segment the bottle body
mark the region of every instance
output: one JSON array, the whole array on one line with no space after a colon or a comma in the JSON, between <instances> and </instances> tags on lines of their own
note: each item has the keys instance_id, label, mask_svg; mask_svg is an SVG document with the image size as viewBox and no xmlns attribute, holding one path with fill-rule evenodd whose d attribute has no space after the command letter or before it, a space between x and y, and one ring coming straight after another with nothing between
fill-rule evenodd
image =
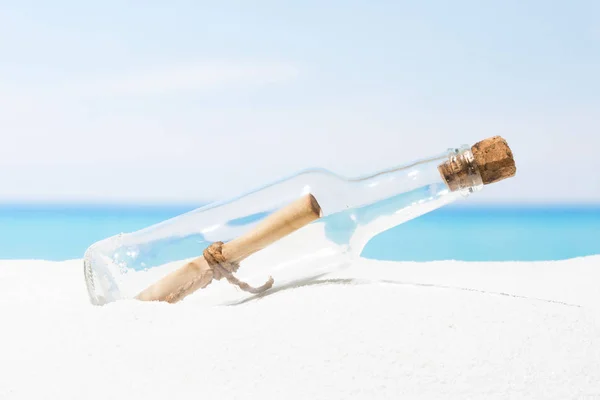
<instances>
[{"instance_id":1,"label":"bottle body","mask_svg":"<svg viewBox=\"0 0 600 400\"><path fill-rule=\"evenodd\" d=\"M440 166L451 165L451 161L470 163L473 156L467 146L443 152L435 156L359 178L344 178L323 169L308 170L224 202L214 203L138 231L114 236L93 244L84 255L85 278L91 302L100 305L122 299L133 299L146 288L190 261L202 256L204 249L216 242L226 243L253 232L259 224L302 196L312 195L321 209L318 218L242 259L236 272L237 277L252 285L260 284L272 275L275 289L319 278L346 266L358 257L369 240L378 234L411 219L445 205L483 187L476 167L460 179L460 183L448 180ZM187 301L211 304L230 304L246 300L250 295L229 284L226 280L216 281L187 297Z\"/></svg>"}]
</instances>

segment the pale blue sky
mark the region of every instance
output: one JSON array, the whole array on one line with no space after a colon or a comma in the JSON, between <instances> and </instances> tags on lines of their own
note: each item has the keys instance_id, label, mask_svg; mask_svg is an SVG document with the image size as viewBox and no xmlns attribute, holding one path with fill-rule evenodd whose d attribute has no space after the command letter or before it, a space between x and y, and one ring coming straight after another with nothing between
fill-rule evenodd
<instances>
[{"instance_id":1,"label":"pale blue sky","mask_svg":"<svg viewBox=\"0 0 600 400\"><path fill-rule=\"evenodd\" d=\"M308 167L322 166L347 175L361 175L495 135L503 135L513 148L519 170L517 178L488 187L471 201L500 202L600 202L600 2L594 1L213 1L102 1L0 1L0 201L35 201L188 202L234 195Z\"/></svg>"}]
</instances>

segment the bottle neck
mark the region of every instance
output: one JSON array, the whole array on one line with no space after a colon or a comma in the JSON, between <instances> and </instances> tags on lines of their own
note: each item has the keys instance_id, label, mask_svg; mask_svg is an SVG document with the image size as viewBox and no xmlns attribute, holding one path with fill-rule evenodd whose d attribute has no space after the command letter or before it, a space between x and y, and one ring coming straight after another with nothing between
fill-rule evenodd
<instances>
[{"instance_id":1,"label":"bottle neck","mask_svg":"<svg viewBox=\"0 0 600 400\"><path fill-rule=\"evenodd\" d=\"M391 228L448 204L464 196L482 189L483 184L477 164L469 146L461 146L427 159L421 160L401 168L390 170L367 179L363 188L369 188L360 192L363 196L372 195L368 205L353 209L349 211L355 224L349 241L351 253L359 255L367 243L376 235ZM378 202L372 201L378 196Z\"/></svg>"},{"instance_id":2,"label":"bottle neck","mask_svg":"<svg viewBox=\"0 0 600 400\"><path fill-rule=\"evenodd\" d=\"M464 145L458 148L452 148L440 154L413 162L409 164L382 171L362 178L349 180L351 190L355 190L349 201L347 208L358 207L391 198L407 192L417 193L425 198L441 196L447 193L459 193L466 196L483 188L483 182L477 164L470 147Z\"/></svg>"}]
</instances>

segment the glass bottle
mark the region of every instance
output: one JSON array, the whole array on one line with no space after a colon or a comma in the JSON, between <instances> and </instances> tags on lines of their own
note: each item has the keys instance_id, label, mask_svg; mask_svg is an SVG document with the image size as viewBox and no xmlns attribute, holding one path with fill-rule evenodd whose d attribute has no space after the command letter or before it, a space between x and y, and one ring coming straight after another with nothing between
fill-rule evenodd
<instances>
[{"instance_id":1,"label":"glass bottle","mask_svg":"<svg viewBox=\"0 0 600 400\"><path fill-rule=\"evenodd\" d=\"M211 204L135 232L109 237L90 246L84 254L84 273L90 300L93 304L100 305L122 299L175 302L183 300L206 304L235 304L265 291L271 291L318 279L347 265L359 257L366 244L377 234L480 190L486 185L515 175L516 169L512 153L505 140L497 136L480 141L471 147L466 145L448 150L436 155L359 178L345 178L323 169L310 169L229 200Z\"/></svg>"}]
</instances>

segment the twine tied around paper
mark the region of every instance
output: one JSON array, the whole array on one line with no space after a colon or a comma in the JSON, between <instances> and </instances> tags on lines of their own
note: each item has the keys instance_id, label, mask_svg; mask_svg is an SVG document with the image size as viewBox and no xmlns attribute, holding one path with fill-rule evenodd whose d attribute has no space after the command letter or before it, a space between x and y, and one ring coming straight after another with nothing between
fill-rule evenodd
<instances>
[{"instance_id":1,"label":"twine tied around paper","mask_svg":"<svg viewBox=\"0 0 600 400\"><path fill-rule=\"evenodd\" d=\"M230 284L237 286L242 290L250 293L257 294L261 293L271 288L274 282L273 278L269 277L268 282L257 288L251 286L247 283L241 281L232 274L239 269L239 263L229 261L223 256L222 251L223 242L217 241L208 246L204 251L203 255L213 273L213 279L218 280L222 279L224 276Z\"/></svg>"}]
</instances>

